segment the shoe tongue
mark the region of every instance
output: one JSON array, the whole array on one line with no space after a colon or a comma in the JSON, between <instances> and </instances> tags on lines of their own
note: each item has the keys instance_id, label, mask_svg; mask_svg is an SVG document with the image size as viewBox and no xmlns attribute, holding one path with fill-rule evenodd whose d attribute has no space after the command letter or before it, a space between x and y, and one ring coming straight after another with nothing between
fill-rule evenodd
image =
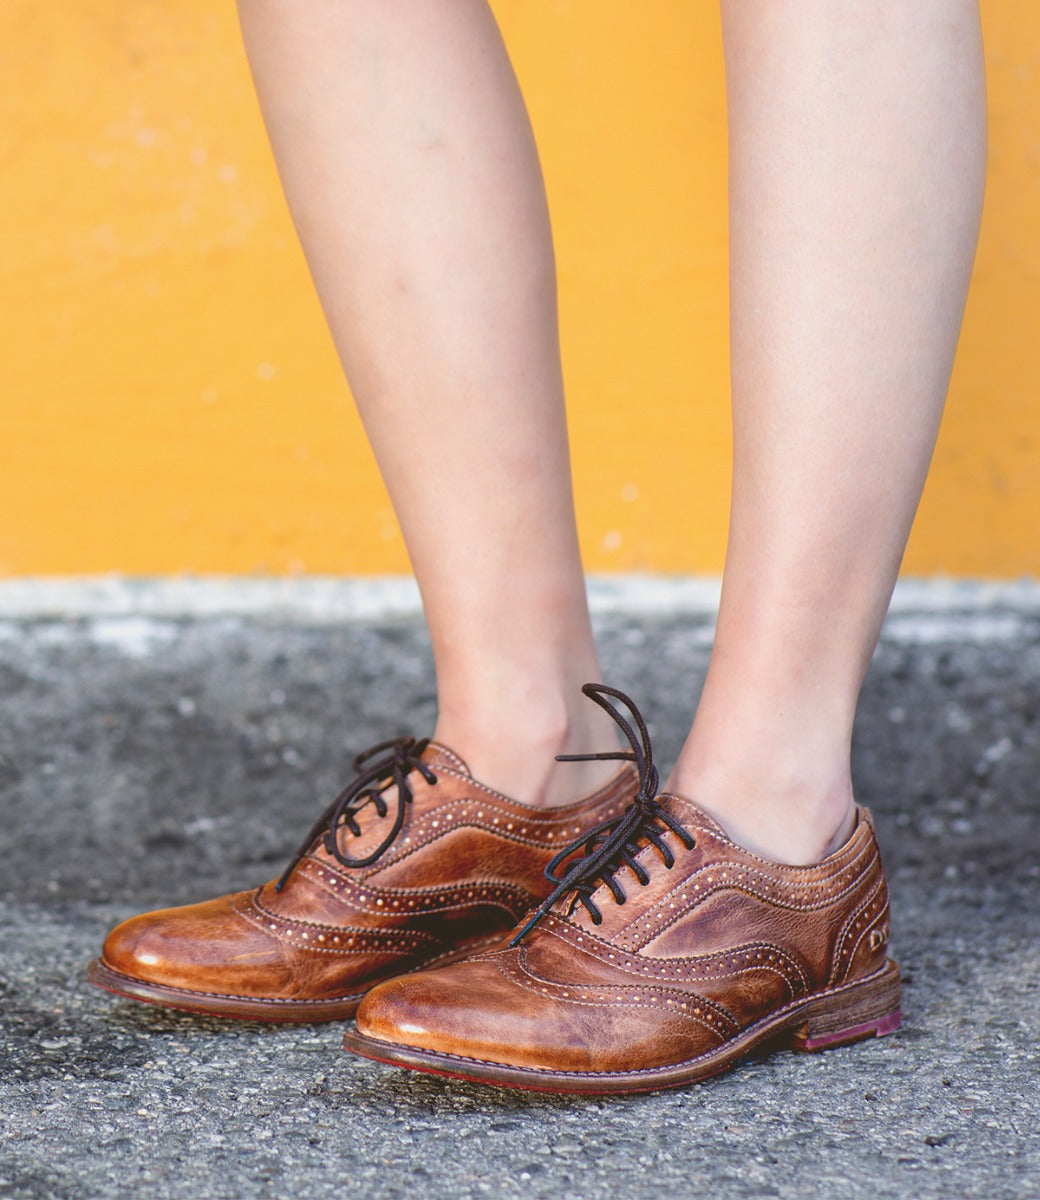
<instances>
[{"instance_id":1,"label":"shoe tongue","mask_svg":"<svg viewBox=\"0 0 1040 1200\"><path fill-rule=\"evenodd\" d=\"M422 753L421 759L434 770L438 767L453 770L471 777L471 772L463 759L453 751L440 743L431 741Z\"/></svg>"}]
</instances>

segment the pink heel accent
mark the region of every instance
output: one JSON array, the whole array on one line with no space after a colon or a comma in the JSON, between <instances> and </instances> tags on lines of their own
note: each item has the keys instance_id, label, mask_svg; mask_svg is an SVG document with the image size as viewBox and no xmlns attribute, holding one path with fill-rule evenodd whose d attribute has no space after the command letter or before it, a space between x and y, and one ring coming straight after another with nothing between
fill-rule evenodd
<instances>
[{"instance_id":1,"label":"pink heel accent","mask_svg":"<svg viewBox=\"0 0 1040 1200\"><path fill-rule=\"evenodd\" d=\"M899 968L890 960L883 970L876 975L835 991L831 995L818 999L808 1010L804 1023L793 1033L792 1046L798 1052L813 1052L895 1032L901 1023Z\"/></svg>"},{"instance_id":2,"label":"pink heel accent","mask_svg":"<svg viewBox=\"0 0 1040 1200\"><path fill-rule=\"evenodd\" d=\"M868 1022L840 1031L815 1037L809 1036L797 1039L796 1049L807 1052L813 1052L840 1045L849 1044L873 1036L878 1037L887 1035L897 1030L901 1024L901 1011L897 1011L875 1022Z\"/></svg>"}]
</instances>

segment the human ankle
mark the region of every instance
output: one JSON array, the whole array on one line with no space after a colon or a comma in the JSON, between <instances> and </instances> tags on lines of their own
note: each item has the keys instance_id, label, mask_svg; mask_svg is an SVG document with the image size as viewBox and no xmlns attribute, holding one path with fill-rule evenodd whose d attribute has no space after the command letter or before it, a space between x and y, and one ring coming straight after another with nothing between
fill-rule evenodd
<instances>
[{"instance_id":1,"label":"human ankle","mask_svg":"<svg viewBox=\"0 0 1040 1200\"><path fill-rule=\"evenodd\" d=\"M601 787L617 772L618 764L607 761L557 763L556 755L593 753L617 748L617 738L611 722L575 688L577 703L549 694L536 701L529 696L503 705L501 696L483 706L476 704L460 709L442 705L433 737L461 755L477 780L523 803L544 807L571 804Z\"/></svg>"},{"instance_id":2,"label":"human ankle","mask_svg":"<svg viewBox=\"0 0 1040 1200\"><path fill-rule=\"evenodd\" d=\"M693 801L719 823L731 839L744 848L776 862L792 865L808 865L824 860L843 846L856 825L856 807L849 775L840 772L833 778L797 773L789 774L773 771L731 773L713 769L692 770L679 761L663 789Z\"/></svg>"}]
</instances>

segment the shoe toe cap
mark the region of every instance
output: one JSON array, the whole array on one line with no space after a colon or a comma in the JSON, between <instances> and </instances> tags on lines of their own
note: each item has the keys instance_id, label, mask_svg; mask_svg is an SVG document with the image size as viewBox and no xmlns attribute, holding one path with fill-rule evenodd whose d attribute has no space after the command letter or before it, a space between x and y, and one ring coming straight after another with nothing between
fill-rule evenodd
<instances>
[{"instance_id":1,"label":"shoe toe cap","mask_svg":"<svg viewBox=\"0 0 1040 1200\"><path fill-rule=\"evenodd\" d=\"M280 977L284 959L281 946L241 917L236 908L237 896L225 896L205 903L155 911L135 916L115 927L105 940L101 961L108 968L132 979L158 986L208 992L248 994L284 985L283 978L271 979L272 973Z\"/></svg>"},{"instance_id":2,"label":"shoe toe cap","mask_svg":"<svg viewBox=\"0 0 1040 1200\"><path fill-rule=\"evenodd\" d=\"M470 960L446 967L397 978L374 988L363 1000L356 1016L357 1031L369 1040L491 1064L547 1070L588 1070L592 1037L589 1011L566 1004L550 1004L502 976L492 961Z\"/></svg>"}]
</instances>

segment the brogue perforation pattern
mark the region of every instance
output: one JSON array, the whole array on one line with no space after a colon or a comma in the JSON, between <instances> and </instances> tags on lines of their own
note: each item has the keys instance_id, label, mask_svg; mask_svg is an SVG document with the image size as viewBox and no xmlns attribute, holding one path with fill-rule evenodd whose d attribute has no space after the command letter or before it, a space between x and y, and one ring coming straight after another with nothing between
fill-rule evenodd
<instances>
[{"instance_id":1,"label":"brogue perforation pattern","mask_svg":"<svg viewBox=\"0 0 1040 1200\"><path fill-rule=\"evenodd\" d=\"M863 938L867 936L879 917L886 911L888 905L887 892L883 879L879 879L861 904L849 918L836 940L833 957L830 982L843 982L857 949Z\"/></svg>"},{"instance_id":2,"label":"brogue perforation pattern","mask_svg":"<svg viewBox=\"0 0 1040 1200\"><path fill-rule=\"evenodd\" d=\"M330 892L355 911L386 919L413 917L422 913L447 913L473 907L496 907L501 909L514 921L534 900L533 895L517 884L494 880L484 880L438 887L416 888L380 888L369 882L360 884L344 874L331 871L323 861L308 858L303 861L299 869L325 891Z\"/></svg>"},{"instance_id":3,"label":"brogue perforation pattern","mask_svg":"<svg viewBox=\"0 0 1040 1200\"><path fill-rule=\"evenodd\" d=\"M366 879L424 849L448 833L461 828L483 832L506 841L540 850L554 849L567 844L583 832L583 825L574 822L573 814L566 819L542 819L536 815L519 817L514 810L497 808L489 802L472 801L453 805L450 813L438 808L436 817L431 813L415 815L396 846L374 865L359 874ZM602 819L621 810L617 802L606 799L600 805L592 806L592 812L598 806L603 808ZM590 824L597 823L594 817Z\"/></svg>"},{"instance_id":4,"label":"brogue perforation pattern","mask_svg":"<svg viewBox=\"0 0 1040 1200\"><path fill-rule=\"evenodd\" d=\"M579 950L609 962L612 968L623 972L662 980L685 979L712 981L754 970L768 970L783 978L793 996L810 989L809 981L800 963L777 944L765 942L750 943L702 955L660 957L622 951L610 943L551 914L545 925L556 937Z\"/></svg>"},{"instance_id":5,"label":"brogue perforation pattern","mask_svg":"<svg viewBox=\"0 0 1040 1200\"><path fill-rule=\"evenodd\" d=\"M612 1010L621 1005L628 1009L643 1008L658 1011L665 1010L678 1017L685 1018L714 1034L722 1041L736 1033L740 1027L731 1015L705 998L687 992L630 984L622 984L603 986L565 985L539 982L533 977L509 966L517 961L515 955L498 955L493 958L497 970L514 984L537 995L546 997L558 1004L603 1008Z\"/></svg>"},{"instance_id":6,"label":"brogue perforation pattern","mask_svg":"<svg viewBox=\"0 0 1040 1200\"><path fill-rule=\"evenodd\" d=\"M874 857L865 843L854 858L844 867L813 878L803 878L801 872L797 884L785 884L773 873L737 859L727 859L697 868L678 886L668 892L630 923L618 937L618 941L633 949L637 949L653 940L711 897L725 891L740 892L771 906L796 912L813 912L841 902L859 886L861 880L874 866Z\"/></svg>"},{"instance_id":7,"label":"brogue perforation pattern","mask_svg":"<svg viewBox=\"0 0 1040 1200\"><path fill-rule=\"evenodd\" d=\"M288 920L261 907L257 900L257 894L252 894L244 903L236 896L232 905L236 913L255 927L280 942L313 953L330 955L351 954L384 954L401 955L443 948L443 943L432 935L416 930L379 929L375 930L345 926L326 926L298 920Z\"/></svg>"}]
</instances>

